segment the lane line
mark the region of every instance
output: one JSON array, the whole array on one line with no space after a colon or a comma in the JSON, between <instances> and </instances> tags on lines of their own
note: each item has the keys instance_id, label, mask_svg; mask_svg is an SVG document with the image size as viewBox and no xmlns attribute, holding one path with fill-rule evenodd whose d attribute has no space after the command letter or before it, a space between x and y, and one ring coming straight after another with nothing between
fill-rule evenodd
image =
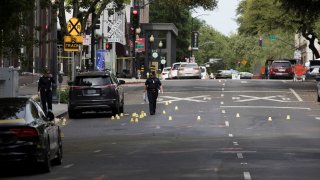
<instances>
[{"instance_id":1,"label":"lane line","mask_svg":"<svg viewBox=\"0 0 320 180\"><path fill-rule=\"evenodd\" d=\"M292 109L307 110L311 110L311 108L297 107L287 107L271 106L220 106L220 108L250 108L265 109Z\"/></svg>"},{"instance_id":2,"label":"lane line","mask_svg":"<svg viewBox=\"0 0 320 180\"><path fill-rule=\"evenodd\" d=\"M233 134L229 134L229 137L233 137Z\"/></svg>"},{"instance_id":3,"label":"lane line","mask_svg":"<svg viewBox=\"0 0 320 180\"><path fill-rule=\"evenodd\" d=\"M225 121L225 124L228 128L229 126L229 122L227 121Z\"/></svg>"},{"instance_id":4,"label":"lane line","mask_svg":"<svg viewBox=\"0 0 320 180\"><path fill-rule=\"evenodd\" d=\"M244 178L246 180L251 180L251 177L250 172L243 172Z\"/></svg>"},{"instance_id":5,"label":"lane line","mask_svg":"<svg viewBox=\"0 0 320 180\"><path fill-rule=\"evenodd\" d=\"M303 100L292 88L289 88L290 90L296 97L301 103Z\"/></svg>"},{"instance_id":6,"label":"lane line","mask_svg":"<svg viewBox=\"0 0 320 180\"><path fill-rule=\"evenodd\" d=\"M238 160L239 159L243 159L243 154L241 153L237 153Z\"/></svg>"},{"instance_id":7,"label":"lane line","mask_svg":"<svg viewBox=\"0 0 320 180\"><path fill-rule=\"evenodd\" d=\"M73 166L74 166L74 164L70 164L62 167L65 168L69 168Z\"/></svg>"}]
</instances>

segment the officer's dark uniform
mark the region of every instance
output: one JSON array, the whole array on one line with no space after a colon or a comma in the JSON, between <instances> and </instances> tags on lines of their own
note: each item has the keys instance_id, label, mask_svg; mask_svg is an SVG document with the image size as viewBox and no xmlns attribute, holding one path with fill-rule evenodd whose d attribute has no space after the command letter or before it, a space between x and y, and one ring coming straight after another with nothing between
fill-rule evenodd
<instances>
[{"instance_id":1,"label":"officer's dark uniform","mask_svg":"<svg viewBox=\"0 0 320 180\"><path fill-rule=\"evenodd\" d=\"M146 80L145 84L146 86L147 92L149 103L149 105L150 115L154 115L156 111L156 106L158 94L161 84L160 80L153 75L154 76L152 76Z\"/></svg>"},{"instance_id":2,"label":"officer's dark uniform","mask_svg":"<svg viewBox=\"0 0 320 180\"><path fill-rule=\"evenodd\" d=\"M52 87L55 83L54 79L47 74L45 74L41 77L40 78L38 84L38 92L40 92L41 103L44 111L47 115L47 112L52 110Z\"/></svg>"}]
</instances>

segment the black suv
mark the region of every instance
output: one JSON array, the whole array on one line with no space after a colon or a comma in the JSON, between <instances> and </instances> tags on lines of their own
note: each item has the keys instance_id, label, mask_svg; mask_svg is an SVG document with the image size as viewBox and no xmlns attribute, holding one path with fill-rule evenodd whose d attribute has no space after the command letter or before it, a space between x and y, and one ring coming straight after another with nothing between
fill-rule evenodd
<instances>
[{"instance_id":1,"label":"black suv","mask_svg":"<svg viewBox=\"0 0 320 180\"><path fill-rule=\"evenodd\" d=\"M124 109L124 93L123 89L121 85L126 82L122 80L118 80L114 74L110 71L98 71L84 72L77 75L76 76L73 82L69 82L68 85L70 86L69 93L69 97L68 110L69 118L74 118L83 112L88 111L96 111L94 112L103 111L110 111L111 109L113 115L123 113Z\"/></svg>"}]
</instances>

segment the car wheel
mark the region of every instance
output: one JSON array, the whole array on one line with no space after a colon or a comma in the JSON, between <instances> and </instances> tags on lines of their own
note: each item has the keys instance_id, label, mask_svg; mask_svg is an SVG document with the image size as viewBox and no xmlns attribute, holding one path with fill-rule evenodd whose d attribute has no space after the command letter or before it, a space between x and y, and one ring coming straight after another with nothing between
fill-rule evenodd
<instances>
[{"instance_id":1,"label":"car wheel","mask_svg":"<svg viewBox=\"0 0 320 180\"><path fill-rule=\"evenodd\" d=\"M117 102L113 108L112 106L112 115L115 116L118 114L119 114L120 110L119 103Z\"/></svg>"},{"instance_id":2,"label":"car wheel","mask_svg":"<svg viewBox=\"0 0 320 180\"><path fill-rule=\"evenodd\" d=\"M52 169L50 158L50 143L48 139L45 144L45 148L43 154L44 157L43 158L44 161L39 164L40 166L41 171L47 173L51 171Z\"/></svg>"},{"instance_id":3,"label":"car wheel","mask_svg":"<svg viewBox=\"0 0 320 180\"><path fill-rule=\"evenodd\" d=\"M121 106L120 107L120 111L119 109L120 113L124 113L124 102L123 101L125 100L122 100Z\"/></svg>"},{"instance_id":4,"label":"car wheel","mask_svg":"<svg viewBox=\"0 0 320 180\"><path fill-rule=\"evenodd\" d=\"M55 159L53 159L52 163L55 165L61 165L62 163L63 151L62 146L61 133L59 133L59 138L58 143L59 147L57 152L56 155Z\"/></svg>"},{"instance_id":5,"label":"car wheel","mask_svg":"<svg viewBox=\"0 0 320 180\"><path fill-rule=\"evenodd\" d=\"M77 115L77 111L73 110L68 110L68 115L70 119L76 119L77 116L75 115Z\"/></svg>"}]
</instances>

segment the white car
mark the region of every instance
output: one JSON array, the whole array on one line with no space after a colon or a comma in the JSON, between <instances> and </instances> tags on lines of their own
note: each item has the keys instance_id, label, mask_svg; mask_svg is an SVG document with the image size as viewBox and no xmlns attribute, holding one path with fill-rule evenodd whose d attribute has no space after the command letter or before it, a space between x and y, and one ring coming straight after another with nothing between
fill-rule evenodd
<instances>
[{"instance_id":1,"label":"white car","mask_svg":"<svg viewBox=\"0 0 320 180\"><path fill-rule=\"evenodd\" d=\"M171 67L164 67L161 73L161 79L164 80L169 79L169 74L171 70Z\"/></svg>"},{"instance_id":2,"label":"white car","mask_svg":"<svg viewBox=\"0 0 320 180\"><path fill-rule=\"evenodd\" d=\"M176 63L172 64L171 69L169 74L169 78L172 79L177 79L178 74L178 70L181 64L179 61L178 63Z\"/></svg>"}]
</instances>

